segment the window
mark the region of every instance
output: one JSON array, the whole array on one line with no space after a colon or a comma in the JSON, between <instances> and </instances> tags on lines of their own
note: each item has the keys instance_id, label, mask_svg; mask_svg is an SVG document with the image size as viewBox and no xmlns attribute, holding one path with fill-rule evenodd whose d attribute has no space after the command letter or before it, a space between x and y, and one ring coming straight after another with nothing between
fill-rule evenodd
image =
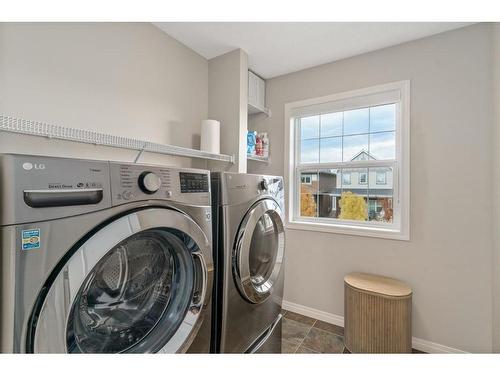
<instances>
[{"instance_id":1,"label":"window","mask_svg":"<svg viewBox=\"0 0 500 375\"><path fill-rule=\"evenodd\" d=\"M399 239L409 239L409 82L403 81L325 97L287 104L285 108L286 116L286 132L288 149L286 153L288 169L286 173L289 189L287 226L292 229L316 230Z\"/></svg>"},{"instance_id":2,"label":"window","mask_svg":"<svg viewBox=\"0 0 500 375\"><path fill-rule=\"evenodd\" d=\"M377 171L376 174L376 184L379 185L385 185L386 183L386 181L387 175L385 171Z\"/></svg>"},{"instance_id":3,"label":"window","mask_svg":"<svg viewBox=\"0 0 500 375\"><path fill-rule=\"evenodd\" d=\"M360 172L359 175L359 182L357 182L361 185L363 185L367 184L367 173L365 172Z\"/></svg>"},{"instance_id":4,"label":"window","mask_svg":"<svg viewBox=\"0 0 500 375\"><path fill-rule=\"evenodd\" d=\"M350 185L351 183L351 174L347 172L342 174L342 183L345 185Z\"/></svg>"},{"instance_id":5,"label":"window","mask_svg":"<svg viewBox=\"0 0 500 375\"><path fill-rule=\"evenodd\" d=\"M303 176L301 177L302 183L307 184L311 184L311 176Z\"/></svg>"}]
</instances>

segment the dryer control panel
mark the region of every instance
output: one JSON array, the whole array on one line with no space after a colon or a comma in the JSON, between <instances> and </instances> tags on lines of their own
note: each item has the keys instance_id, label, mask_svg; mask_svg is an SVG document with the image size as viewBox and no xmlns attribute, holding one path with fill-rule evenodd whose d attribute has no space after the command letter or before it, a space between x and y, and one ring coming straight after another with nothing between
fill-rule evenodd
<instances>
[{"instance_id":1,"label":"dryer control panel","mask_svg":"<svg viewBox=\"0 0 500 375\"><path fill-rule=\"evenodd\" d=\"M282 209L284 209L284 187L283 178L279 176L260 175L248 174L243 174L227 172L216 172L211 175L213 187L218 190L220 205L238 205L247 202L266 197L271 197L278 202Z\"/></svg>"},{"instance_id":2,"label":"dryer control panel","mask_svg":"<svg viewBox=\"0 0 500 375\"><path fill-rule=\"evenodd\" d=\"M121 204L133 201L153 199L169 200L181 203L186 203L200 205L210 205L210 196L209 171L149 165L126 163L112 163L110 165L110 169L112 200L113 205Z\"/></svg>"}]
</instances>

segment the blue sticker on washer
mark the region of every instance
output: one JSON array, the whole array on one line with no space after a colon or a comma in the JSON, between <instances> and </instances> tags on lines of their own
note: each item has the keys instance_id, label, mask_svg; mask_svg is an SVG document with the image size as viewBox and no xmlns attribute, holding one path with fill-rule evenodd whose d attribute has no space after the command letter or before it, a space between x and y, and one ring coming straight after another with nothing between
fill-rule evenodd
<instances>
[{"instance_id":1,"label":"blue sticker on washer","mask_svg":"<svg viewBox=\"0 0 500 375\"><path fill-rule=\"evenodd\" d=\"M36 249L40 248L40 229L32 229L28 230L23 230L22 233L22 250L29 250Z\"/></svg>"}]
</instances>

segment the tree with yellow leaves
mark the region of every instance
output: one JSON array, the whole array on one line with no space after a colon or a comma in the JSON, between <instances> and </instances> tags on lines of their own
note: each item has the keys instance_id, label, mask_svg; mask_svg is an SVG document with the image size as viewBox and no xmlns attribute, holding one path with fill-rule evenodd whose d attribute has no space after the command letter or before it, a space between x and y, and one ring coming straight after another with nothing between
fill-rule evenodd
<instances>
[{"instance_id":1,"label":"tree with yellow leaves","mask_svg":"<svg viewBox=\"0 0 500 375\"><path fill-rule=\"evenodd\" d=\"M339 217L340 219L365 221L368 218L367 213L367 205L363 197L349 191L342 193L339 203L341 210Z\"/></svg>"},{"instance_id":2,"label":"tree with yellow leaves","mask_svg":"<svg viewBox=\"0 0 500 375\"><path fill-rule=\"evenodd\" d=\"M301 186L300 208L301 216L311 217L315 217L316 215L317 210L316 203L314 199L313 194L307 189L303 186Z\"/></svg>"}]
</instances>

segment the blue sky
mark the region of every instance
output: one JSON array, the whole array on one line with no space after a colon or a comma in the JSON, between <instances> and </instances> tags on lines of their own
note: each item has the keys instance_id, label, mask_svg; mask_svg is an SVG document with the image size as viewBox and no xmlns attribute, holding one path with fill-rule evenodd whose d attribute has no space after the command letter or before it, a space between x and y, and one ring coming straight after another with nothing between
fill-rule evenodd
<instances>
[{"instance_id":1,"label":"blue sky","mask_svg":"<svg viewBox=\"0 0 500 375\"><path fill-rule=\"evenodd\" d=\"M306 163L350 161L360 151L368 151L377 159L394 159L395 155L395 104L381 106L307 117L301 118L301 161Z\"/></svg>"}]
</instances>

